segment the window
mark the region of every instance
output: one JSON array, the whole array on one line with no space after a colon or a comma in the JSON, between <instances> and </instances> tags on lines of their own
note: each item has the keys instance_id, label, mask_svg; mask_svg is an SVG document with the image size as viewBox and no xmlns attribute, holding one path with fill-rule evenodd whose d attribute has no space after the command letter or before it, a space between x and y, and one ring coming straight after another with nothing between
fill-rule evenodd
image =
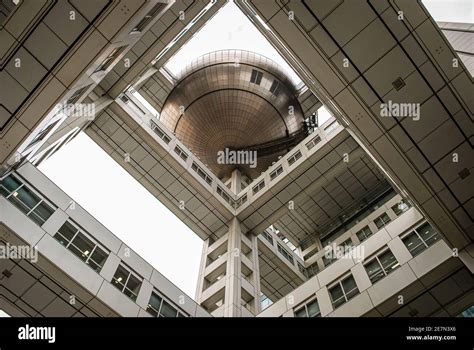
<instances>
[{"instance_id":1,"label":"window","mask_svg":"<svg viewBox=\"0 0 474 350\"><path fill-rule=\"evenodd\" d=\"M321 143L321 139L319 135L318 135L315 137L310 141L306 144L307 149L310 150L316 146L320 141Z\"/></svg>"},{"instance_id":2,"label":"window","mask_svg":"<svg viewBox=\"0 0 474 350\"><path fill-rule=\"evenodd\" d=\"M67 220L53 237L57 240L75 255L94 270L99 273L105 262L109 254L95 242L78 229L75 225L68 221Z\"/></svg>"},{"instance_id":3,"label":"window","mask_svg":"<svg viewBox=\"0 0 474 350\"><path fill-rule=\"evenodd\" d=\"M11 175L9 175L0 182L0 192L11 203L25 214L37 224L41 226L45 223L48 218L54 213L55 208L40 197L35 191L24 184L17 178Z\"/></svg>"},{"instance_id":4,"label":"window","mask_svg":"<svg viewBox=\"0 0 474 350\"><path fill-rule=\"evenodd\" d=\"M273 238L270 233L268 233L265 229L262 234L269 243L273 245Z\"/></svg>"},{"instance_id":5,"label":"window","mask_svg":"<svg viewBox=\"0 0 474 350\"><path fill-rule=\"evenodd\" d=\"M334 254L330 253L332 254L329 256L324 255L322 258L323 262L325 267L327 267L333 263L333 262L337 261L337 259Z\"/></svg>"},{"instance_id":6,"label":"window","mask_svg":"<svg viewBox=\"0 0 474 350\"><path fill-rule=\"evenodd\" d=\"M280 235L279 235L282 240L287 246L289 248L294 252L297 249L295 245L286 237L284 237L280 232Z\"/></svg>"},{"instance_id":7,"label":"window","mask_svg":"<svg viewBox=\"0 0 474 350\"><path fill-rule=\"evenodd\" d=\"M254 186L252 190L254 195L259 192L259 191L265 187L265 184L263 179L262 181L261 181L255 186Z\"/></svg>"},{"instance_id":8,"label":"window","mask_svg":"<svg viewBox=\"0 0 474 350\"><path fill-rule=\"evenodd\" d=\"M296 161L302 157L302 155L300 151L297 151L297 152L288 158L288 163L290 166L296 162Z\"/></svg>"},{"instance_id":9,"label":"window","mask_svg":"<svg viewBox=\"0 0 474 350\"><path fill-rule=\"evenodd\" d=\"M202 178L209 184L212 184L212 178L203 170L194 162L193 161L191 168Z\"/></svg>"},{"instance_id":10,"label":"window","mask_svg":"<svg viewBox=\"0 0 474 350\"><path fill-rule=\"evenodd\" d=\"M14 11L15 7L19 5L21 1L17 0L18 1L10 0L1 0L0 3L0 26L4 25L6 21L10 14ZM3 28L2 26L2 30L3 30Z\"/></svg>"},{"instance_id":11,"label":"window","mask_svg":"<svg viewBox=\"0 0 474 350\"><path fill-rule=\"evenodd\" d=\"M281 174L283 173L283 169L282 166L279 166L277 169L273 170L270 174L270 179L273 180Z\"/></svg>"},{"instance_id":12,"label":"window","mask_svg":"<svg viewBox=\"0 0 474 350\"><path fill-rule=\"evenodd\" d=\"M387 250L382 253L377 255L374 259L371 260L366 264L364 266L370 279L372 284L383 278L400 266L398 262L393 254L390 250Z\"/></svg>"},{"instance_id":13,"label":"window","mask_svg":"<svg viewBox=\"0 0 474 350\"><path fill-rule=\"evenodd\" d=\"M114 48L112 52L107 56L97 68L94 72L95 73L101 71L105 71L112 65L116 58L118 58L123 52L127 46L126 45Z\"/></svg>"},{"instance_id":14,"label":"window","mask_svg":"<svg viewBox=\"0 0 474 350\"><path fill-rule=\"evenodd\" d=\"M413 256L418 255L428 247L436 242L441 238L439 234L429 223L426 222L420 226L413 231L406 235L402 240L405 245Z\"/></svg>"},{"instance_id":15,"label":"window","mask_svg":"<svg viewBox=\"0 0 474 350\"><path fill-rule=\"evenodd\" d=\"M247 194L244 195L237 200L235 206L236 204L236 208L238 208L244 204L247 200Z\"/></svg>"},{"instance_id":16,"label":"window","mask_svg":"<svg viewBox=\"0 0 474 350\"><path fill-rule=\"evenodd\" d=\"M407 204L403 199L402 201L391 207L391 208L397 216L399 216L410 208L409 204Z\"/></svg>"},{"instance_id":17,"label":"window","mask_svg":"<svg viewBox=\"0 0 474 350\"><path fill-rule=\"evenodd\" d=\"M280 83L276 80L274 80L270 88L270 92L275 96L279 96L278 95L281 89Z\"/></svg>"},{"instance_id":18,"label":"window","mask_svg":"<svg viewBox=\"0 0 474 350\"><path fill-rule=\"evenodd\" d=\"M359 293L359 291L352 275L349 276L339 281L333 286L329 288L329 292L331 299L332 304L334 308L336 308L342 305Z\"/></svg>"},{"instance_id":19,"label":"window","mask_svg":"<svg viewBox=\"0 0 474 350\"><path fill-rule=\"evenodd\" d=\"M219 186L217 186L217 193L228 203L232 206L234 202L230 196L226 193L224 189Z\"/></svg>"},{"instance_id":20,"label":"window","mask_svg":"<svg viewBox=\"0 0 474 350\"><path fill-rule=\"evenodd\" d=\"M353 247L353 243L351 238L350 238L346 240L339 245L344 248L345 251L347 251Z\"/></svg>"},{"instance_id":21,"label":"window","mask_svg":"<svg viewBox=\"0 0 474 350\"><path fill-rule=\"evenodd\" d=\"M152 121L150 121L152 130L167 144L171 141L171 138L160 128Z\"/></svg>"},{"instance_id":22,"label":"window","mask_svg":"<svg viewBox=\"0 0 474 350\"><path fill-rule=\"evenodd\" d=\"M362 242L372 235L373 234L369 227L367 226L364 227L356 233L357 236L360 242Z\"/></svg>"},{"instance_id":23,"label":"window","mask_svg":"<svg viewBox=\"0 0 474 350\"><path fill-rule=\"evenodd\" d=\"M303 275L307 277L307 273L306 269L301 263L297 262L298 269Z\"/></svg>"},{"instance_id":24,"label":"window","mask_svg":"<svg viewBox=\"0 0 474 350\"><path fill-rule=\"evenodd\" d=\"M55 120L55 121L48 125L39 132L33 139L25 149L24 152L25 153L29 150L35 145L37 144L45 138L50 132L62 119L60 118Z\"/></svg>"},{"instance_id":25,"label":"window","mask_svg":"<svg viewBox=\"0 0 474 350\"><path fill-rule=\"evenodd\" d=\"M139 290L141 286L141 280L130 271L122 265L119 265L112 280L112 284L117 288L124 294L134 301L136 300Z\"/></svg>"},{"instance_id":26,"label":"window","mask_svg":"<svg viewBox=\"0 0 474 350\"><path fill-rule=\"evenodd\" d=\"M380 229L385 226L385 225L391 221L387 213L384 213L378 217L375 220L374 218L374 222L378 229Z\"/></svg>"},{"instance_id":27,"label":"window","mask_svg":"<svg viewBox=\"0 0 474 350\"><path fill-rule=\"evenodd\" d=\"M295 317L320 317L321 315L317 299L315 299L306 304L301 308L296 311L295 312Z\"/></svg>"},{"instance_id":28,"label":"window","mask_svg":"<svg viewBox=\"0 0 474 350\"><path fill-rule=\"evenodd\" d=\"M175 307L169 302L162 297L156 292L152 292L147 308L147 312L156 317L187 317L183 313L179 312L179 309Z\"/></svg>"},{"instance_id":29,"label":"window","mask_svg":"<svg viewBox=\"0 0 474 350\"><path fill-rule=\"evenodd\" d=\"M73 104L75 104L89 88L92 84L90 84L88 85L76 90L66 102L66 105Z\"/></svg>"},{"instance_id":30,"label":"window","mask_svg":"<svg viewBox=\"0 0 474 350\"><path fill-rule=\"evenodd\" d=\"M186 154L180 147L176 146L174 150L176 154L178 154L185 162L188 158L187 152Z\"/></svg>"},{"instance_id":31,"label":"window","mask_svg":"<svg viewBox=\"0 0 474 350\"><path fill-rule=\"evenodd\" d=\"M283 255L293 266L294 264L294 260L292 254L291 254L279 244L277 244L277 248L281 255Z\"/></svg>"},{"instance_id":32,"label":"window","mask_svg":"<svg viewBox=\"0 0 474 350\"><path fill-rule=\"evenodd\" d=\"M319 273L319 267L316 261L315 263L314 263L306 268L307 273L307 277L310 278L318 273Z\"/></svg>"},{"instance_id":33,"label":"window","mask_svg":"<svg viewBox=\"0 0 474 350\"><path fill-rule=\"evenodd\" d=\"M138 33L143 31L143 30L153 19L167 4L165 3L157 3L145 16L137 25L131 32L132 33Z\"/></svg>"},{"instance_id":34,"label":"window","mask_svg":"<svg viewBox=\"0 0 474 350\"><path fill-rule=\"evenodd\" d=\"M251 75L250 82L256 84L256 85L260 85L263 75L263 73L254 69L253 68Z\"/></svg>"}]
</instances>

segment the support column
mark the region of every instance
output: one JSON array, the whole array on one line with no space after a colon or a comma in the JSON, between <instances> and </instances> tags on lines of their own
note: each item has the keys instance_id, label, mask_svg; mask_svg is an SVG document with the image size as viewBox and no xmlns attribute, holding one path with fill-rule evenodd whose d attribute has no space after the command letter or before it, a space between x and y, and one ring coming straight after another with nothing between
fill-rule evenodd
<instances>
[{"instance_id":1,"label":"support column","mask_svg":"<svg viewBox=\"0 0 474 350\"><path fill-rule=\"evenodd\" d=\"M241 306L242 308L242 289L242 283L241 256L242 252L241 247L241 236L242 234L240 224L236 218L233 218L230 224L228 238L228 256L226 268L225 302L224 317L240 317L242 314Z\"/></svg>"},{"instance_id":2,"label":"support column","mask_svg":"<svg viewBox=\"0 0 474 350\"><path fill-rule=\"evenodd\" d=\"M228 224L229 228L228 233L214 242L207 241L204 246L198 284L197 301L214 316L235 317L247 316L251 314L255 315L260 312L260 277L259 273L257 237L253 235L247 235L242 230L242 226L238 219L234 217Z\"/></svg>"},{"instance_id":3,"label":"support column","mask_svg":"<svg viewBox=\"0 0 474 350\"><path fill-rule=\"evenodd\" d=\"M238 169L234 169L231 175L231 186L230 188L233 193L238 194L241 190L241 173Z\"/></svg>"}]
</instances>

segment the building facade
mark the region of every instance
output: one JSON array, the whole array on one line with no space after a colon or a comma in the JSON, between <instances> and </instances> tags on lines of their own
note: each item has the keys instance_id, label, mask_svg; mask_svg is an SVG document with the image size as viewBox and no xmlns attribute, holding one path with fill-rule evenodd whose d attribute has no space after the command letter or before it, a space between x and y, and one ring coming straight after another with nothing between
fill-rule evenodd
<instances>
[{"instance_id":1,"label":"building facade","mask_svg":"<svg viewBox=\"0 0 474 350\"><path fill-rule=\"evenodd\" d=\"M81 316L186 317L448 316L471 315L474 302L473 187L472 119L474 108L472 65L473 24L436 23L420 1L291 1L284 3L261 1L236 1L231 5L246 15L303 81L296 86L280 66L260 54L229 48L198 57L177 76L166 69L165 64L228 2L222 1L31 1L1 1L2 48L0 96L1 128L0 239L6 258L0 260L0 308L12 316ZM204 241L195 300L188 297L54 184L36 167L83 131ZM325 121L317 117L323 104L332 115Z\"/></svg>"}]
</instances>

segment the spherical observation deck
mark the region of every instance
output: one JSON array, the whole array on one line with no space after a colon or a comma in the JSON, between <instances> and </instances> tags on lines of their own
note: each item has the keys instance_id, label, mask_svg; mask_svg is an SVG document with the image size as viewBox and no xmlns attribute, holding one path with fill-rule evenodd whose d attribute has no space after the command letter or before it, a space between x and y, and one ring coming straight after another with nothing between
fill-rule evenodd
<instances>
[{"instance_id":1,"label":"spherical observation deck","mask_svg":"<svg viewBox=\"0 0 474 350\"><path fill-rule=\"evenodd\" d=\"M160 115L160 120L220 178L228 177L233 170L237 168L251 178L255 178L282 154L288 151L289 145L284 143L296 134L301 134L304 119L302 110L297 98L296 89L289 78L276 63L265 57L252 52L237 50L225 50L206 54L196 59L180 73L177 82L167 98ZM257 150L257 167L252 167L248 164L224 164L218 161L218 152L227 149L236 150Z\"/></svg>"}]
</instances>

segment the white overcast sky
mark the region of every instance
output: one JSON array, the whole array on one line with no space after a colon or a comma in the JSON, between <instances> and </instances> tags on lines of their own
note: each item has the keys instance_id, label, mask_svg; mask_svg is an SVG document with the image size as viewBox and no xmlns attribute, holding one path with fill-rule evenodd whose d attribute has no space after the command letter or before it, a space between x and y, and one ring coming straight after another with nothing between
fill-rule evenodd
<instances>
[{"instance_id":1,"label":"white overcast sky","mask_svg":"<svg viewBox=\"0 0 474 350\"><path fill-rule=\"evenodd\" d=\"M195 58L212 51L227 49L237 49L253 51L269 58L276 62L285 69L296 86L301 80L276 50L242 12L238 8L234 3L228 3L184 46L164 66L176 75L182 69Z\"/></svg>"},{"instance_id":2,"label":"white overcast sky","mask_svg":"<svg viewBox=\"0 0 474 350\"><path fill-rule=\"evenodd\" d=\"M136 181L87 136L82 133L39 167L46 175L103 224L187 294L194 299L202 245L202 241L186 226ZM275 50L253 26L249 20L233 4L229 4L220 11L192 40L187 46L180 50L176 57L168 66L173 70L178 70L198 56L211 51L229 48L251 50L271 58L285 68L289 69L287 65ZM473 22L473 0L423 0L424 4L438 21ZM288 71L295 81L299 80L292 71Z\"/></svg>"}]
</instances>

